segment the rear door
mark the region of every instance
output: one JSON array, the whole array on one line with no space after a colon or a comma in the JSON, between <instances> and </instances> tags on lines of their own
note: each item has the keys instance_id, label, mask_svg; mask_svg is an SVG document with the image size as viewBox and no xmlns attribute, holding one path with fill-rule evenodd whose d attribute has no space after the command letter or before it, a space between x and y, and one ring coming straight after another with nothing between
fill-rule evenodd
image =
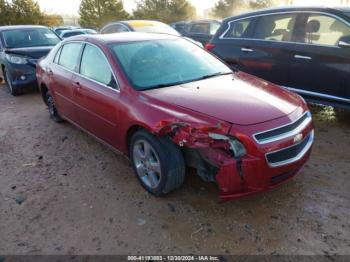
<instances>
[{"instance_id":1,"label":"rear door","mask_svg":"<svg viewBox=\"0 0 350 262\"><path fill-rule=\"evenodd\" d=\"M289 67L293 57L293 52L291 51L294 47L295 43L293 38L294 30L297 27L299 15L295 13L282 13L277 14L269 14L257 17L255 21L254 29L250 41L241 47L241 54L238 62L242 70L277 84L281 85L285 85L289 78Z\"/></svg>"},{"instance_id":2,"label":"rear door","mask_svg":"<svg viewBox=\"0 0 350 262\"><path fill-rule=\"evenodd\" d=\"M72 42L64 45L60 48L55 57L53 62L48 70L50 75L50 87L53 91L53 95L58 107L60 114L72 121L76 123L80 123L79 122L77 111L77 106L75 102L74 95L74 90L75 88L72 81L74 75L77 70L78 66L79 57L83 46L83 44L79 42Z\"/></svg>"},{"instance_id":3,"label":"rear door","mask_svg":"<svg viewBox=\"0 0 350 262\"><path fill-rule=\"evenodd\" d=\"M108 61L105 55L100 48L94 45L87 43L82 54L80 68L79 72L73 80L75 87L75 99L79 107L79 117L81 120L81 126L88 131L100 139L117 148L118 129L120 102L119 98L120 92L116 78L113 73Z\"/></svg>"},{"instance_id":4,"label":"rear door","mask_svg":"<svg viewBox=\"0 0 350 262\"><path fill-rule=\"evenodd\" d=\"M303 15L303 23L300 27L298 42L293 49L293 62L291 63L289 81L287 86L309 98L334 103L350 103L350 48L344 48L338 47L338 43L341 37L350 36L350 24L340 18L330 14L320 13L308 13Z\"/></svg>"}]
</instances>

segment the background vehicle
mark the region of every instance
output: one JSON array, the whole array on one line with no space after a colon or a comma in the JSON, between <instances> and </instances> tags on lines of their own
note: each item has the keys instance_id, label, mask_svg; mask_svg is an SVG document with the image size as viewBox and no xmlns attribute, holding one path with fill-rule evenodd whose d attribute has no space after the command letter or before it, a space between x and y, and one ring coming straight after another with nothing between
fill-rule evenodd
<instances>
[{"instance_id":1,"label":"background vehicle","mask_svg":"<svg viewBox=\"0 0 350 262\"><path fill-rule=\"evenodd\" d=\"M60 37L64 39L65 38L71 37L76 35L89 34L97 34L97 31L92 29L86 29L80 28L82 29L66 30L62 31L60 35Z\"/></svg>"},{"instance_id":2,"label":"background vehicle","mask_svg":"<svg viewBox=\"0 0 350 262\"><path fill-rule=\"evenodd\" d=\"M200 42L204 45L208 43L215 34L216 32L219 28L221 24L222 23L216 20L200 20L198 21L193 21L188 23L185 27L182 33L182 35L192 39Z\"/></svg>"},{"instance_id":3,"label":"background vehicle","mask_svg":"<svg viewBox=\"0 0 350 262\"><path fill-rule=\"evenodd\" d=\"M38 59L46 55L51 49L54 46L61 40L54 32L47 28L42 26L4 26L0 28L0 59L1 71L0 76L4 78L12 95L18 95L24 87L32 87L37 85L35 70Z\"/></svg>"},{"instance_id":4,"label":"background vehicle","mask_svg":"<svg viewBox=\"0 0 350 262\"><path fill-rule=\"evenodd\" d=\"M183 34L183 32L184 32L187 25L187 22L185 21L181 21L174 23L173 23L169 25L181 34Z\"/></svg>"},{"instance_id":5,"label":"background vehicle","mask_svg":"<svg viewBox=\"0 0 350 262\"><path fill-rule=\"evenodd\" d=\"M81 27L73 26L64 26L60 27L57 27L53 28L53 31L58 35L60 35L63 31L67 30L71 30L78 29Z\"/></svg>"},{"instance_id":6,"label":"background vehicle","mask_svg":"<svg viewBox=\"0 0 350 262\"><path fill-rule=\"evenodd\" d=\"M259 11L225 19L221 27L210 43L205 47L210 51L227 62L232 68L244 71L288 88L301 94L309 101L339 107L350 108L350 9L316 8L278 8Z\"/></svg>"},{"instance_id":7,"label":"background vehicle","mask_svg":"<svg viewBox=\"0 0 350 262\"><path fill-rule=\"evenodd\" d=\"M157 21L145 20L131 20L125 21L114 22L105 26L101 30L101 34L121 33L124 32L137 32L158 33L167 34L177 36L181 36L181 34L170 26L161 22ZM184 37L187 39L202 47L203 47L202 43L194 40L190 38Z\"/></svg>"},{"instance_id":8,"label":"background vehicle","mask_svg":"<svg viewBox=\"0 0 350 262\"><path fill-rule=\"evenodd\" d=\"M298 95L244 73L235 74L222 62L198 46L182 38L165 34L124 33L110 35L78 36L67 39L53 49L48 56L39 62L37 69L38 81L43 99L48 106L51 118L56 121L68 120L130 157L136 174L142 185L146 190L157 196L163 195L181 186L184 180L186 165L196 168L200 177L205 181L218 183L221 193L221 198L226 200L251 194L273 188L293 177L308 160L313 142L313 126L311 116L305 103Z\"/></svg>"}]
</instances>

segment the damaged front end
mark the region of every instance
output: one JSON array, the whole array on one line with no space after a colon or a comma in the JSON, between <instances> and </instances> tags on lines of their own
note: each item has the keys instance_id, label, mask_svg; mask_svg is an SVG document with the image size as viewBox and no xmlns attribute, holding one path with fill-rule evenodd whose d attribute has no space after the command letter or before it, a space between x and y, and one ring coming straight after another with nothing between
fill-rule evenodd
<instances>
[{"instance_id":1,"label":"damaged front end","mask_svg":"<svg viewBox=\"0 0 350 262\"><path fill-rule=\"evenodd\" d=\"M220 195L221 200L226 200L234 198L243 192L245 187L245 181L243 167L243 159L247 154L246 146L237 138L229 135L232 126L225 123L219 123L215 126L211 126L196 124L191 124L174 120L159 122L156 127L156 134L160 136L167 135L171 140L182 148L185 160L187 165L196 169L198 174L204 181L217 183L221 192ZM229 193L230 197L226 197Z\"/></svg>"}]
</instances>

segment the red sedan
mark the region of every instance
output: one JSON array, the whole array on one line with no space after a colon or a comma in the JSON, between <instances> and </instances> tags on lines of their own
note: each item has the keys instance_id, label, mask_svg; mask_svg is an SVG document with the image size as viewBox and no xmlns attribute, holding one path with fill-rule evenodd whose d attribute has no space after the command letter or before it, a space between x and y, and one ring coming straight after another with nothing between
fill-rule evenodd
<instances>
[{"instance_id":1,"label":"red sedan","mask_svg":"<svg viewBox=\"0 0 350 262\"><path fill-rule=\"evenodd\" d=\"M309 158L314 138L314 133L311 115L303 99L298 95L255 77L241 72L235 73L215 57L196 45L179 37L159 34L129 33L111 35L79 36L60 42L37 66L37 77L43 100L47 104L51 118L57 122L67 120L102 141L130 157L135 173L141 184L146 190L157 196L161 196L181 186L184 181L186 166L196 168L198 174L203 180L216 183L220 190L220 199L225 200L248 195L273 188L293 177L302 167Z\"/></svg>"}]
</instances>

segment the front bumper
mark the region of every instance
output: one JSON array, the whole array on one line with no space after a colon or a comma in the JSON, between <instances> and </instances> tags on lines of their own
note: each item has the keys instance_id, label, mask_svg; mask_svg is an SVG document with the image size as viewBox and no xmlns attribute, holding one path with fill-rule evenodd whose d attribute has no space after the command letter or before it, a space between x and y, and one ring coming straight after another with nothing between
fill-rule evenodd
<instances>
[{"instance_id":1,"label":"front bumper","mask_svg":"<svg viewBox=\"0 0 350 262\"><path fill-rule=\"evenodd\" d=\"M248 154L241 159L237 159L226 157L221 159L221 163L216 177L216 181L220 190L220 199L224 201L252 195L261 192L273 189L293 178L298 173L308 160L311 153L314 136L313 125L310 121L298 134L304 138L302 141L295 141L296 136L286 137L280 140L269 143L259 144L254 139L250 139L250 143L248 146ZM285 121L291 121L290 120L275 120L278 121L271 126L278 126ZM244 131L250 133L253 138L255 128ZM288 161L278 161L284 157L288 157ZM260 127L261 130L268 129L265 123L265 127ZM277 165L272 164L268 161L276 161ZM242 129L240 133L244 133ZM236 136L238 134L231 134ZM213 160L217 163L219 161Z\"/></svg>"},{"instance_id":2,"label":"front bumper","mask_svg":"<svg viewBox=\"0 0 350 262\"><path fill-rule=\"evenodd\" d=\"M12 81L13 86L18 89L32 87L37 87L36 69L36 65L34 64L19 65L7 63L6 67L10 75L11 75Z\"/></svg>"}]
</instances>

